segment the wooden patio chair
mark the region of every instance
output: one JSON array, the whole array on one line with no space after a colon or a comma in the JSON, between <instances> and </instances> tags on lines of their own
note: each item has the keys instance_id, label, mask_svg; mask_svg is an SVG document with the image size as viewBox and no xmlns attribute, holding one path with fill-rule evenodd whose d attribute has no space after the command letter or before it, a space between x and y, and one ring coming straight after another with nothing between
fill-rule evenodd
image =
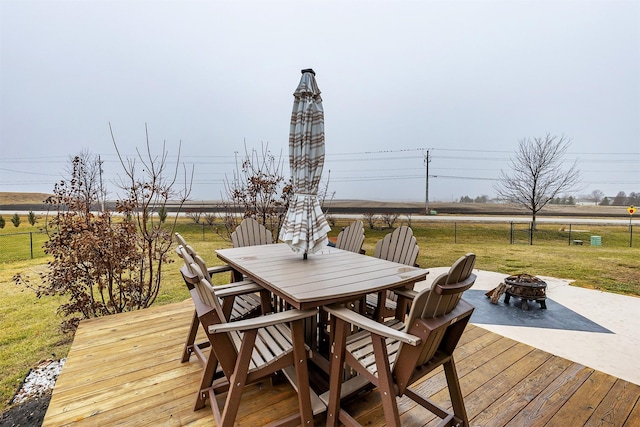
<instances>
[{"instance_id":1,"label":"wooden patio chair","mask_svg":"<svg viewBox=\"0 0 640 427\"><path fill-rule=\"evenodd\" d=\"M231 234L231 239L234 247L240 247L260 245L273 243L272 232L253 218L248 217L244 219Z\"/></svg>"},{"instance_id":2,"label":"wooden patio chair","mask_svg":"<svg viewBox=\"0 0 640 427\"><path fill-rule=\"evenodd\" d=\"M219 302L216 288L206 281L202 275L196 274L200 268L194 263L189 270L184 265L181 270L183 277L193 285L191 292L200 322L204 327L211 346L211 351L202 376L195 406L195 410L203 408L208 398L218 427L233 426L241 401L241 397L245 386L269 378L277 372L281 370L297 391L299 404L299 413L283 418L272 425L313 425L313 416L325 410L327 406L309 389L308 360L310 352L304 343L304 320L317 315L318 309L302 310L291 310L228 323L225 311ZM222 408L217 402L226 393Z\"/></svg>"},{"instance_id":3,"label":"wooden patio chair","mask_svg":"<svg viewBox=\"0 0 640 427\"><path fill-rule=\"evenodd\" d=\"M263 312L262 305L271 303L269 293L253 281L245 280L224 285L216 286L216 290L227 319L236 320L258 316ZM209 340L197 344L195 341L200 323L195 308L194 313L183 351L182 362L188 362L192 354L195 354L202 364L206 364L206 355L201 351L209 346ZM211 283L210 276L202 258L195 254L195 259L187 248L180 245L175 249L184 262L184 267L190 270L192 264L199 265L198 273L202 275L204 279ZM186 284L191 292L192 287L191 282L185 279Z\"/></svg>"},{"instance_id":4,"label":"wooden patio chair","mask_svg":"<svg viewBox=\"0 0 640 427\"><path fill-rule=\"evenodd\" d=\"M362 221L356 220L348 226L343 229L339 234L336 241L336 246L337 248L353 252L364 254L365 252L362 248L365 239L364 228Z\"/></svg>"},{"instance_id":5,"label":"wooden patio chair","mask_svg":"<svg viewBox=\"0 0 640 427\"><path fill-rule=\"evenodd\" d=\"M331 356L330 389L320 397L328 404L327 425L334 426L340 421L347 425L360 425L341 406L341 399L345 399L366 387L377 386L380 393L387 426L400 426L400 420L396 398L405 395L443 420L439 426L469 425L453 356L454 351L474 309L471 305L461 299L463 292L472 286L477 276L471 273L476 255L468 254L457 260L452 272L440 275L434 282L431 288L420 292L410 291L413 301L406 323L394 319L380 323L338 305L323 308L331 314L331 328L334 332L334 348ZM447 410L409 387L439 366L443 366L451 402L452 410ZM360 374L342 384L344 362ZM363 331L349 336L350 325L357 325Z\"/></svg>"},{"instance_id":6,"label":"wooden patio chair","mask_svg":"<svg viewBox=\"0 0 640 427\"><path fill-rule=\"evenodd\" d=\"M206 264L204 264L204 260L200 257L202 261L203 273L211 278L215 274L226 272L233 272L231 267L227 265L222 265L210 267L206 267ZM174 234L178 243L178 246L182 246L191 256L195 258L198 255L191 245L189 245L181 234L176 231ZM231 274L232 281L234 276Z\"/></svg>"},{"instance_id":7,"label":"wooden patio chair","mask_svg":"<svg viewBox=\"0 0 640 427\"><path fill-rule=\"evenodd\" d=\"M393 231L377 242L374 252L375 257L412 266L417 266L416 261L419 251L416 239L411 228L407 226L401 226ZM376 294L370 294L366 296L366 305L374 314L379 320L396 315L401 315L405 313L397 313L397 295L391 291L386 291ZM381 300L385 304L380 304Z\"/></svg>"}]
</instances>

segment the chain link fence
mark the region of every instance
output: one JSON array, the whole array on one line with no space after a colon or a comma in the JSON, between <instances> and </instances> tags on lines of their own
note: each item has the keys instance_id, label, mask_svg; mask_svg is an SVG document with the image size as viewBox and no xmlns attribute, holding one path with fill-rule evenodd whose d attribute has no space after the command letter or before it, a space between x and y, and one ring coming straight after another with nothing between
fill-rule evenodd
<instances>
[{"instance_id":1,"label":"chain link fence","mask_svg":"<svg viewBox=\"0 0 640 427\"><path fill-rule=\"evenodd\" d=\"M640 236L634 236L634 226L610 225L600 224L596 225L574 224L538 224L535 231L531 231L531 223L500 222L482 223L469 221L457 222L444 222L414 221L413 225L416 229L418 240L425 238L429 241L438 241L442 243L463 243L468 244L487 243L522 244L533 245L542 243L575 246L637 247L638 243L632 240L640 240ZM0 234L0 262L8 262L31 259L46 257L43 247L48 238L47 234L41 231ZM218 240L224 232L222 225L214 226L195 224L183 224L179 231L188 233L202 241ZM382 235L390 229L380 228L377 232ZM394 226L401 225L399 220Z\"/></svg>"},{"instance_id":2,"label":"chain link fence","mask_svg":"<svg viewBox=\"0 0 640 427\"><path fill-rule=\"evenodd\" d=\"M35 232L22 232L16 233L0 234L0 263L31 259L46 257L43 246L48 239L47 233L40 231Z\"/></svg>"}]
</instances>

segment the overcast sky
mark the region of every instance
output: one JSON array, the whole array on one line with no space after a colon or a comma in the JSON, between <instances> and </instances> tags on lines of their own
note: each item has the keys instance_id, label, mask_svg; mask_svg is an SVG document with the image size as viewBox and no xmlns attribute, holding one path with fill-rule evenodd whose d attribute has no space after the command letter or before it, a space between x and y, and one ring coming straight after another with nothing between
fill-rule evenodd
<instances>
[{"instance_id":1,"label":"overcast sky","mask_svg":"<svg viewBox=\"0 0 640 427\"><path fill-rule=\"evenodd\" d=\"M429 150L429 199L450 202L463 196L496 195L493 186L520 139L561 134L573 140L566 161L577 160L582 171L582 187L574 196L600 189L608 196L640 191L640 1L590 1L282 1L58 1L0 0L1 61L0 66L0 191L52 191L54 183L64 175L70 156L84 150L103 158L106 181L114 181L121 171L108 128L111 122L120 151L129 156L145 146L145 123L155 151L165 142L170 155L175 157L182 142L182 162L195 168L192 198L198 200L220 199L224 180L234 170L234 156L267 143L272 153L285 157L285 173L288 177L288 135L293 96L302 68L313 68L324 100L326 144L325 181L330 172L329 190L338 199L360 199L425 201L425 155Z\"/></svg>"}]
</instances>

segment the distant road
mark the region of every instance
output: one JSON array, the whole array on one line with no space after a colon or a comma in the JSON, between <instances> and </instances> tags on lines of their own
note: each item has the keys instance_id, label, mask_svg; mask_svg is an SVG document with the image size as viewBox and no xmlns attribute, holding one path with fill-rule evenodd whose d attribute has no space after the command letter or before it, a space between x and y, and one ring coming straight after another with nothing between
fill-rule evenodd
<instances>
[{"instance_id":1,"label":"distant road","mask_svg":"<svg viewBox=\"0 0 640 427\"><path fill-rule=\"evenodd\" d=\"M497 215L488 215L484 216L472 215L419 215L411 214L411 221L457 222L463 222L520 223L531 223L531 217L521 216ZM536 220L539 224L547 223L550 224L588 224L595 225L599 224L606 225L629 225L629 219L598 218L594 217L590 218L567 216L558 217L538 216ZM363 214L352 214L332 213L331 215L335 218L354 220L363 218ZM10 217L15 213L22 215L27 215L29 211L10 211L0 210L0 215L5 216L5 221L9 221ZM640 226L640 217L635 217L630 223L635 227ZM46 215L47 211L34 211L35 215L42 216ZM406 219L407 215L400 215L398 220ZM182 215L186 215L183 211Z\"/></svg>"},{"instance_id":2,"label":"distant road","mask_svg":"<svg viewBox=\"0 0 640 427\"><path fill-rule=\"evenodd\" d=\"M529 223L531 222L531 217L517 216L493 215L487 216L461 215L411 215L411 221L428 221L451 222L472 222ZM583 218L567 216L557 217L540 216L536 218L536 223L569 224L585 224L628 225L630 219L588 218ZM342 214L335 214L333 217L349 219L362 219L362 215ZM636 226L640 226L640 217L631 220L632 225Z\"/></svg>"}]
</instances>

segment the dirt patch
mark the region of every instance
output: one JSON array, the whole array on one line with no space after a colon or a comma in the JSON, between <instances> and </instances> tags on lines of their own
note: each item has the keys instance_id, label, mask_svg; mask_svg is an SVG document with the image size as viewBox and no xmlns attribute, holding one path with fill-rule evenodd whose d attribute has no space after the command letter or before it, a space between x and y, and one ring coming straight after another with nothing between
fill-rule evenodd
<instances>
[{"instance_id":1,"label":"dirt patch","mask_svg":"<svg viewBox=\"0 0 640 427\"><path fill-rule=\"evenodd\" d=\"M37 427L41 426L51 398L51 390L49 392L43 395L37 396L30 399L21 404L12 407L0 416L0 426L5 427Z\"/></svg>"},{"instance_id":2,"label":"dirt patch","mask_svg":"<svg viewBox=\"0 0 640 427\"><path fill-rule=\"evenodd\" d=\"M12 427L25 426L33 427L41 425L49 405L53 389L58 376L65 362L65 358L60 360L46 360L41 362L29 372L19 389L10 402L13 406L0 416L0 426Z\"/></svg>"}]
</instances>

